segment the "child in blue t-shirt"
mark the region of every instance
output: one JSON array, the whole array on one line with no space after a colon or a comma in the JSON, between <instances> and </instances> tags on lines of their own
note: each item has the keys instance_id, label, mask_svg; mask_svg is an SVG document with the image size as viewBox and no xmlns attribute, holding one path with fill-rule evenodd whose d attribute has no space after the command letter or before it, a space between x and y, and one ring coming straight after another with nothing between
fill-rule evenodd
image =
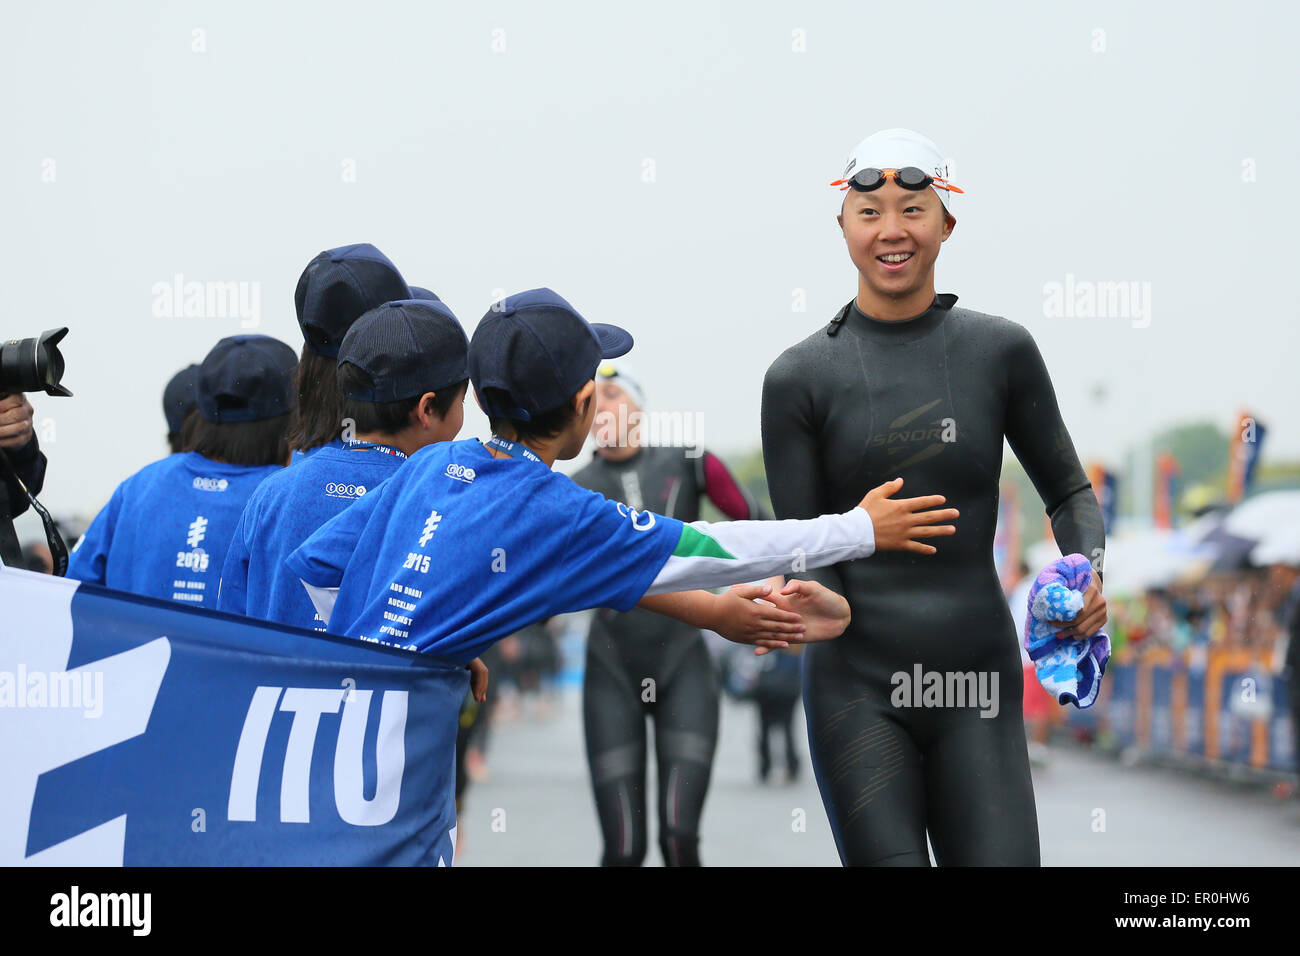
<instances>
[{"instance_id":1,"label":"child in blue t-shirt","mask_svg":"<svg viewBox=\"0 0 1300 956\"><path fill-rule=\"evenodd\" d=\"M174 374L165 387L163 397L164 414L168 427L167 441L172 454L183 452L185 426L197 415L196 390L199 364L192 364Z\"/></svg>"},{"instance_id":2,"label":"child in blue t-shirt","mask_svg":"<svg viewBox=\"0 0 1300 956\"><path fill-rule=\"evenodd\" d=\"M346 439L330 443L262 483L252 495L238 523L222 572L218 609L294 626L324 630L324 625L297 577L287 571L284 560L322 524L375 490L412 455L430 443L454 439L462 424L466 388L468 340L459 321L442 302L409 300L389 303L365 313L346 333L338 353L337 380L342 397Z\"/></svg>"},{"instance_id":3,"label":"child in blue t-shirt","mask_svg":"<svg viewBox=\"0 0 1300 956\"><path fill-rule=\"evenodd\" d=\"M941 495L899 500L889 498L902 483L897 479L872 491L850 512L803 521L744 521L688 524L606 499L551 470L554 461L579 454L595 414L594 375L599 362L628 352L632 336L615 326L589 324L563 299L545 288L506 298L486 314L475 330L467 363L478 401L490 417L493 438L441 443L420 450L384 484L320 528L287 558L288 569L301 579L333 632L464 662L531 622L551 615L602 606L625 610L638 605L767 649L837 636L848 625L848 603L813 581L791 581L775 595L768 586L749 586L716 595L700 590L869 556L876 548L931 553L936 549L913 539L954 533L955 509L917 511L944 503Z\"/></svg>"},{"instance_id":4,"label":"child in blue t-shirt","mask_svg":"<svg viewBox=\"0 0 1300 956\"><path fill-rule=\"evenodd\" d=\"M69 562L68 577L140 594L211 608L216 604L218 584L229 543L248 498L264 479L281 470L288 458L286 432L292 400L291 379L297 361L293 350L285 343L263 335L239 335L220 340L198 368L196 391L197 416L186 430L188 449L147 466L121 483L74 548Z\"/></svg>"},{"instance_id":5,"label":"child in blue t-shirt","mask_svg":"<svg viewBox=\"0 0 1300 956\"><path fill-rule=\"evenodd\" d=\"M343 397L335 385L339 352L347 332L362 315L391 301L404 301L415 297L397 268L387 256L368 242L324 250L311 260L300 275L295 291L296 315L304 340L295 380L296 405L289 429L292 467L327 447L340 448L343 426Z\"/></svg>"}]
</instances>

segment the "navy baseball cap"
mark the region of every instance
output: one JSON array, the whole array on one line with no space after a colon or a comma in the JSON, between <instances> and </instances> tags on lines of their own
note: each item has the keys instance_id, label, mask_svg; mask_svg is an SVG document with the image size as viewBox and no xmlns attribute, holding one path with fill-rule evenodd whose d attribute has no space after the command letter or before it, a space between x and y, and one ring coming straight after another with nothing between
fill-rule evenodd
<instances>
[{"instance_id":1,"label":"navy baseball cap","mask_svg":"<svg viewBox=\"0 0 1300 956\"><path fill-rule=\"evenodd\" d=\"M282 341L261 334L242 334L221 339L207 355L199 368L197 387L197 403L199 412L206 421L223 424L256 421L289 413L294 403L292 380L298 359L292 348Z\"/></svg>"},{"instance_id":2,"label":"navy baseball cap","mask_svg":"<svg viewBox=\"0 0 1300 956\"><path fill-rule=\"evenodd\" d=\"M423 300L428 300L438 302L442 301L439 296L427 289L413 285L409 287L412 299Z\"/></svg>"},{"instance_id":3,"label":"navy baseball cap","mask_svg":"<svg viewBox=\"0 0 1300 956\"><path fill-rule=\"evenodd\" d=\"M548 288L530 290L504 299L490 308L476 328L469 348L469 374L479 399L489 416L525 421L563 405L588 381L593 379L601 359L624 355L633 347L633 336L618 326L588 322L564 299ZM493 408L481 393L485 387L507 391L515 404L510 408Z\"/></svg>"},{"instance_id":4,"label":"navy baseball cap","mask_svg":"<svg viewBox=\"0 0 1300 956\"><path fill-rule=\"evenodd\" d=\"M184 421L189 412L196 407L196 388L200 365L191 364L174 375L165 387L163 395L163 407L169 433L178 434L182 431Z\"/></svg>"},{"instance_id":5,"label":"navy baseball cap","mask_svg":"<svg viewBox=\"0 0 1300 956\"><path fill-rule=\"evenodd\" d=\"M388 301L409 299L412 292L393 263L372 244L362 243L323 251L310 262L300 277L295 292L296 311L307 349L321 356L336 358L343 338L350 327L362 314Z\"/></svg>"},{"instance_id":6,"label":"navy baseball cap","mask_svg":"<svg viewBox=\"0 0 1300 956\"><path fill-rule=\"evenodd\" d=\"M339 355L340 367L345 361L370 374L375 385L371 388L346 392L347 397L362 401L381 403L397 401L440 390L468 379L467 358L469 343L461 323L444 303L434 301L413 299L388 303L370 311L357 320L344 338Z\"/></svg>"}]
</instances>

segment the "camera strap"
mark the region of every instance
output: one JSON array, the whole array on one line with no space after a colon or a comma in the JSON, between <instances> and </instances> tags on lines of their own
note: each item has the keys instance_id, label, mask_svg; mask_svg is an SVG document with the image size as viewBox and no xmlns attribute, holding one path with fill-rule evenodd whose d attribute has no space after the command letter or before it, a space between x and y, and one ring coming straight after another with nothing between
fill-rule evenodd
<instances>
[{"instance_id":1,"label":"camera strap","mask_svg":"<svg viewBox=\"0 0 1300 956\"><path fill-rule=\"evenodd\" d=\"M54 566L53 573L57 576L66 576L69 560L69 553L53 519L47 510L27 488L6 455L0 452L0 461L4 469L26 496L31 505L41 519L45 529L48 546L50 550Z\"/></svg>"}]
</instances>

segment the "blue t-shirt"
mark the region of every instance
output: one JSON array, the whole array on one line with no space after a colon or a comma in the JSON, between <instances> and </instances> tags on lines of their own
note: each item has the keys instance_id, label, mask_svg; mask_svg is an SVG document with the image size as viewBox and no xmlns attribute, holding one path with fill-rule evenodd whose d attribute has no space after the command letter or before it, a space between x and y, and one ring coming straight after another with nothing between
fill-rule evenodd
<instances>
[{"instance_id":1,"label":"blue t-shirt","mask_svg":"<svg viewBox=\"0 0 1300 956\"><path fill-rule=\"evenodd\" d=\"M636 511L574 484L568 477L522 455L496 460L477 439L435 444L419 450L386 482L324 525L287 559L290 572L317 588L339 588L329 626L330 632L430 653L459 662L469 661L496 641L546 616L596 607L630 610L643 596L676 547L684 526L675 519Z\"/></svg>"},{"instance_id":2,"label":"blue t-shirt","mask_svg":"<svg viewBox=\"0 0 1300 956\"><path fill-rule=\"evenodd\" d=\"M251 495L235 530L222 572L218 609L303 628L326 629L300 580L285 568L285 559L321 525L376 488L400 466L407 456L386 446L337 441L321 447L295 465L267 478Z\"/></svg>"},{"instance_id":3,"label":"blue t-shirt","mask_svg":"<svg viewBox=\"0 0 1300 956\"><path fill-rule=\"evenodd\" d=\"M318 445L304 451L295 448L291 450L289 466L292 466L308 460L323 448L332 447L340 447L344 444L341 439L336 439L324 445Z\"/></svg>"},{"instance_id":4,"label":"blue t-shirt","mask_svg":"<svg viewBox=\"0 0 1300 956\"><path fill-rule=\"evenodd\" d=\"M211 608L216 606L218 585L228 546L247 500L263 479L282 470L280 466L250 466L216 462L195 452L177 453L143 468L118 486L107 505L101 510L71 554L67 576L124 591Z\"/></svg>"}]
</instances>

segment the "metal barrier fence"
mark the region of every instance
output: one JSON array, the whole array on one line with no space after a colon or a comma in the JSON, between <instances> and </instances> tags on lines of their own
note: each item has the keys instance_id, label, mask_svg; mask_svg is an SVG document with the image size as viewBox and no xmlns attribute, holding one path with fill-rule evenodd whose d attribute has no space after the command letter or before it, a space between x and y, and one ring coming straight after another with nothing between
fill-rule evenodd
<instances>
[{"instance_id":1,"label":"metal barrier fence","mask_svg":"<svg viewBox=\"0 0 1300 956\"><path fill-rule=\"evenodd\" d=\"M1060 708L1057 712L1064 725L1085 730L1117 747L1136 747L1143 755L1175 758L1213 766L1237 766L1263 771L1294 773L1296 740L1285 679L1271 672L1267 662L1272 652L1233 648L1192 647L1180 652L1155 647L1108 666L1100 699L1091 709Z\"/></svg>"}]
</instances>

